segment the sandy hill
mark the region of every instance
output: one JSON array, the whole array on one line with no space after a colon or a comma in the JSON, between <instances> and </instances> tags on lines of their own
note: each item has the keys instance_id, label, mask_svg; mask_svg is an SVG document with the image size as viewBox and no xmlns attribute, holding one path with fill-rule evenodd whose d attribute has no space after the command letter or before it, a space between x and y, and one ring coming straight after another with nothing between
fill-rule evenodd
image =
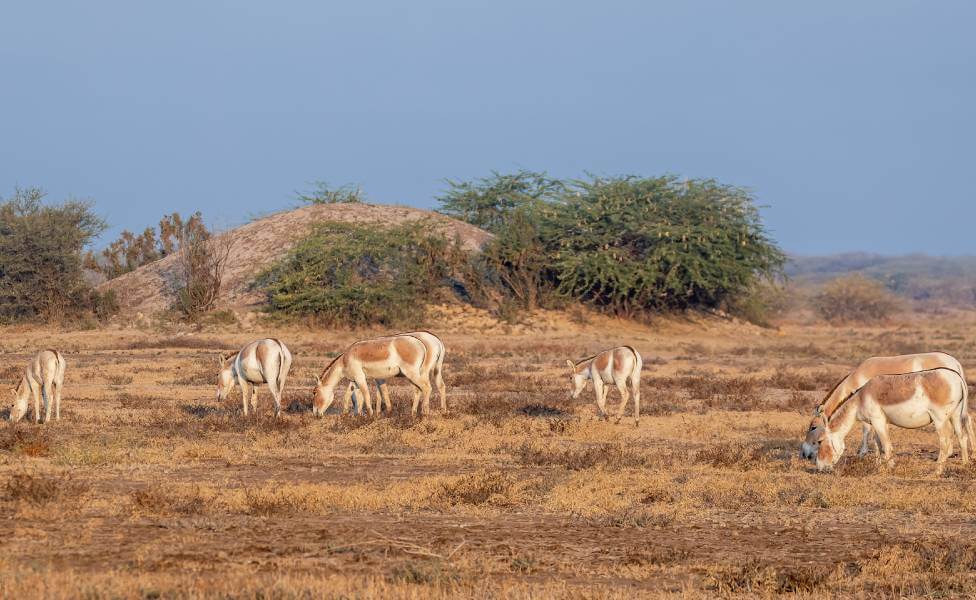
<instances>
[{"instance_id":1,"label":"sandy hill","mask_svg":"<svg viewBox=\"0 0 976 600\"><path fill-rule=\"evenodd\" d=\"M433 212L409 207L355 203L346 204L314 205L265 217L224 233L220 237L229 237L232 243L231 256L226 272L220 303L220 307L246 311L259 307L266 300L261 292L250 288L255 276L285 254L318 223L329 221L393 225L429 218L447 235L459 238L466 248L477 251L492 235L479 228ZM99 288L115 290L119 297L123 316L139 313L150 316L172 305L172 282L176 267L176 256L170 256L102 284Z\"/></svg>"}]
</instances>

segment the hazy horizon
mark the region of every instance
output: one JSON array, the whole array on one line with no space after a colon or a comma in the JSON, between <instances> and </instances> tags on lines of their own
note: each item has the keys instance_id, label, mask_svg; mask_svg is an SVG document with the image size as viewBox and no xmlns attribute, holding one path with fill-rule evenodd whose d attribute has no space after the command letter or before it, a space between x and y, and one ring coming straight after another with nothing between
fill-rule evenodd
<instances>
[{"instance_id":1,"label":"hazy horizon","mask_svg":"<svg viewBox=\"0 0 976 600\"><path fill-rule=\"evenodd\" d=\"M505 1L477 6L426 0L418 3L362 2L351 5L177 2L151 6L119 2L33 4L0 7L0 65L9 88L0 101L0 196L8 197L16 186L43 186L54 200L90 197L112 226L98 244L109 243L124 227L137 232L169 212L201 210L212 225L226 229L256 215L296 205L294 194L317 180L361 185L371 201L433 208L444 179L468 179L526 167L569 179L591 173L708 177L754 190L772 237L791 255L818 256L857 251L887 255L970 256L969 221L976 217L976 200L964 177L974 157L976 83L970 75L976 54L971 28L976 6L961 2L868 1L859 3L699 2L520 3Z\"/></svg>"}]
</instances>

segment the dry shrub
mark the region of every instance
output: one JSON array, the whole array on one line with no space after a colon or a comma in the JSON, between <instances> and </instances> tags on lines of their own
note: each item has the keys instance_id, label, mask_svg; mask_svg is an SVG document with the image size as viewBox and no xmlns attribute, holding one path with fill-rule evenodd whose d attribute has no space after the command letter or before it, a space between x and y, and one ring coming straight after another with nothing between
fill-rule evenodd
<instances>
[{"instance_id":1,"label":"dry shrub","mask_svg":"<svg viewBox=\"0 0 976 600\"><path fill-rule=\"evenodd\" d=\"M462 505L471 505L478 506L483 505L504 506L513 504L513 496L517 481L513 475L496 471L482 471L470 474L463 475L449 482L442 483L439 490L435 493L435 497L453 506Z\"/></svg>"},{"instance_id":2,"label":"dry shrub","mask_svg":"<svg viewBox=\"0 0 976 600\"><path fill-rule=\"evenodd\" d=\"M272 487L259 489L244 488L244 503L246 514L262 516L273 516L279 514L292 513L305 510L314 505L314 499L308 494L297 493L292 490Z\"/></svg>"},{"instance_id":3,"label":"dry shrub","mask_svg":"<svg viewBox=\"0 0 976 600\"><path fill-rule=\"evenodd\" d=\"M25 428L15 427L8 427L0 431L0 450L8 451L12 453L24 456L39 457L49 456L55 440L55 434L46 428L32 427Z\"/></svg>"},{"instance_id":4,"label":"dry shrub","mask_svg":"<svg viewBox=\"0 0 976 600\"><path fill-rule=\"evenodd\" d=\"M844 374L830 371L821 371L813 373L801 373L788 369L777 370L777 371L766 380L765 385L772 388L800 391L829 390Z\"/></svg>"},{"instance_id":5,"label":"dry shrub","mask_svg":"<svg viewBox=\"0 0 976 600\"><path fill-rule=\"evenodd\" d=\"M106 376L106 379L111 385L122 386L131 384L133 381L133 376L129 374L115 374Z\"/></svg>"},{"instance_id":6,"label":"dry shrub","mask_svg":"<svg viewBox=\"0 0 976 600\"><path fill-rule=\"evenodd\" d=\"M673 525L676 519L675 515L671 512L654 510L644 506L630 506L620 510L589 518L587 522L598 527L625 528L663 528ZM652 564L659 565L668 564L686 556L687 553L669 548L663 549L659 556L649 562L645 560L644 564Z\"/></svg>"},{"instance_id":7,"label":"dry shrub","mask_svg":"<svg viewBox=\"0 0 976 600\"><path fill-rule=\"evenodd\" d=\"M405 583L413 585L448 587L453 587L461 581L461 575L456 569L448 568L439 560L423 561L411 561L395 566L387 576L387 580L392 583Z\"/></svg>"},{"instance_id":8,"label":"dry shrub","mask_svg":"<svg viewBox=\"0 0 976 600\"><path fill-rule=\"evenodd\" d=\"M764 444L728 443L709 445L697 451L693 461L700 464L705 464L718 468L733 468L743 470L749 470L762 467L768 462L767 449Z\"/></svg>"},{"instance_id":9,"label":"dry shrub","mask_svg":"<svg viewBox=\"0 0 976 600\"><path fill-rule=\"evenodd\" d=\"M55 502L63 502L76 500L88 491L89 487L87 483L75 480L71 473L48 475L42 475L23 472L13 474L7 482L5 488L7 498L15 502L24 502L39 506Z\"/></svg>"},{"instance_id":10,"label":"dry shrub","mask_svg":"<svg viewBox=\"0 0 976 600\"><path fill-rule=\"evenodd\" d=\"M826 321L833 324L854 323L877 323L887 321L900 308L897 300L881 283L857 274L837 278L826 284L821 292L816 295L811 301L814 310Z\"/></svg>"},{"instance_id":11,"label":"dry shrub","mask_svg":"<svg viewBox=\"0 0 976 600\"><path fill-rule=\"evenodd\" d=\"M24 374L24 365L10 365L0 369L0 381L14 383L18 382Z\"/></svg>"},{"instance_id":12,"label":"dry shrub","mask_svg":"<svg viewBox=\"0 0 976 600\"><path fill-rule=\"evenodd\" d=\"M162 403L161 399L153 396L134 394L125 392L118 395L118 400L121 408L126 409L158 409Z\"/></svg>"},{"instance_id":13,"label":"dry shrub","mask_svg":"<svg viewBox=\"0 0 976 600\"><path fill-rule=\"evenodd\" d=\"M178 375L172 379L171 384L178 386L200 386L211 385L216 386L218 372L218 368L215 362L213 363L208 362L205 366L200 366L196 365L192 367L177 366Z\"/></svg>"},{"instance_id":14,"label":"dry shrub","mask_svg":"<svg viewBox=\"0 0 976 600\"><path fill-rule=\"evenodd\" d=\"M584 470L599 466L610 466L618 468L651 466L661 464L661 460L652 453L626 450L619 444L606 443L582 448L563 448L539 447L526 442L510 451L520 464L538 466L559 466L572 470Z\"/></svg>"},{"instance_id":15,"label":"dry shrub","mask_svg":"<svg viewBox=\"0 0 976 600\"><path fill-rule=\"evenodd\" d=\"M826 590L834 567L789 567L768 565L757 559L752 559L740 565L723 571L709 573L707 580L708 588L722 595L737 594L812 594Z\"/></svg>"},{"instance_id":16,"label":"dry shrub","mask_svg":"<svg viewBox=\"0 0 976 600\"><path fill-rule=\"evenodd\" d=\"M214 500L206 495L197 487L190 491L175 490L168 490L160 488L137 490L130 494L131 504L134 510L154 513L203 514Z\"/></svg>"}]
</instances>

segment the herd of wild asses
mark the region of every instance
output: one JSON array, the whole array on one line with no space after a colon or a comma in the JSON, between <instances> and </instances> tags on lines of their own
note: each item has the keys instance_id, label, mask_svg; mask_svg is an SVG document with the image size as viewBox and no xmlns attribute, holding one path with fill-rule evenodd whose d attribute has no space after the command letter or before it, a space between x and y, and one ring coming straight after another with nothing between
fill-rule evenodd
<instances>
[{"instance_id":1,"label":"herd of wild asses","mask_svg":"<svg viewBox=\"0 0 976 600\"><path fill-rule=\"evenodd\" d=\"M861 455L868 454L873 436L879 460L892 465L892 448L888 432L889 423L904 428L919 428L933 423L940 440L936 474L941 474L948 456L952 453L952 431L960 443L962 463L968 463L969 442L974 433L968 411L968 390L963 368L956 359L942 351L901 356L868 358L836 384L815 409L801 449L801 457L814 461L819 470L830 470L844 453L846 436L858 420L862 425ZM337 384L347 379L341 411L353 410L357 414L381 414L384 403L388 412L393 410L385 380L402 375L414 386L412 414L428 414L433 386L437 388L442 410L447 411L446 389L443 378L444 343L430 331L418 331L357 341L330 362L315 380L311 411L317 416L324 415L332 403ZM236 383L242 390L244 416L256 411L257 386L266 383L273 399L276 418L282 411L282 396L293 355L282 341L268 338L249 343L238 352L220 357L216 399L223 401ZM567 361L571 374L572 398L576 398L592 380L600 417L607 418L606 401L612 384L622 395L615 422L620 423L629 400L633 399L635 424L639 424L642 356L633 346L619 346L577 361ZM27 414L31 397L35 424L50 421L53 403L54 419L60 419L60 407L66 364L63 354L55 350L43 350L34 356L15 390L9 420L16 423ZM374 379L378 396L374 410L368 379Z\"/></svg>"}]
</instances>

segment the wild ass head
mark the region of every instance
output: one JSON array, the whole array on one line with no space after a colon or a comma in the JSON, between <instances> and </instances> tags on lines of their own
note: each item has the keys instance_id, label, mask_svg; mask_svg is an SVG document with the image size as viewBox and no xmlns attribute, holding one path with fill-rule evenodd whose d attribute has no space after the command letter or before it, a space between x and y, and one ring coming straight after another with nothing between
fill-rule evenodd
<instances>
[{"instance_id":1,"label":"wild ass head","mask_svg":"<svg viewBox=\"0 0 976 600\"><path fill-rule=\"evenodd\" d=\"M578 365L567 359L566 363L571 368L571 389L572 387L571 398L576 399L582 392L586 386L587 379L585 369L578 368Z\"/></svg>"},{"instance_id":2,"label":"wild ass head","mask_svg":"<svg viewBox=\"0 0 976 600\"><path fill-rule=\"evenodd\" d=\"M232 389L234 385L233 364L233 359L236 355L236 352L229 355L218 355L217 361L219 366L219 370L217 386L217 402L225 400Z\"/></svg>"},{"instance_id":3,"label":"wild ass head","mask_svg":"<svg viewBox=\"0 0 976 600\"><path fill-rule=\"evenodd\" d=\"M819 471L831 470L845 452L845 436L831 429L828 418L822 413L812 421L805 441L801 449L801 457L814 461Z\"/></svg>"},{"instance_id":4,"label":"wild ass head","mask_svg":"<svg viewBox=\"0 0 976 600\"><path fill-rule=\"evenodd\" d=\"M314 386L312 402L312 411L314 416L323 416L326 412L332 403L334 398L334 385L327 385L319 376L314 377Z\"/></svg>"},{"instance_id":5,"label":"wild ass head","mask_svg":"<svg viewBox=\"0 0 976 600\"><path fill-rule=\"evenodd\" d=\"M805 439L801 446L800 457L806 460L813 459L817 451L817 444L824 427L825 418L822 406L818 406L814 410L812 418L806 431Z\"/></svg>"},{"instance_id":6,"label":"wild ass head","mask_svg":"<svg viewBox=\"0 0 976 600\"><path fill-rule=\"evenodd\" d=\"M12 393L12 401L9 416L9 422L15 423L21 420L26 414L28 409L29 403L30 390L25 377L20 382Z\"/></svg>"}]
</instances>

